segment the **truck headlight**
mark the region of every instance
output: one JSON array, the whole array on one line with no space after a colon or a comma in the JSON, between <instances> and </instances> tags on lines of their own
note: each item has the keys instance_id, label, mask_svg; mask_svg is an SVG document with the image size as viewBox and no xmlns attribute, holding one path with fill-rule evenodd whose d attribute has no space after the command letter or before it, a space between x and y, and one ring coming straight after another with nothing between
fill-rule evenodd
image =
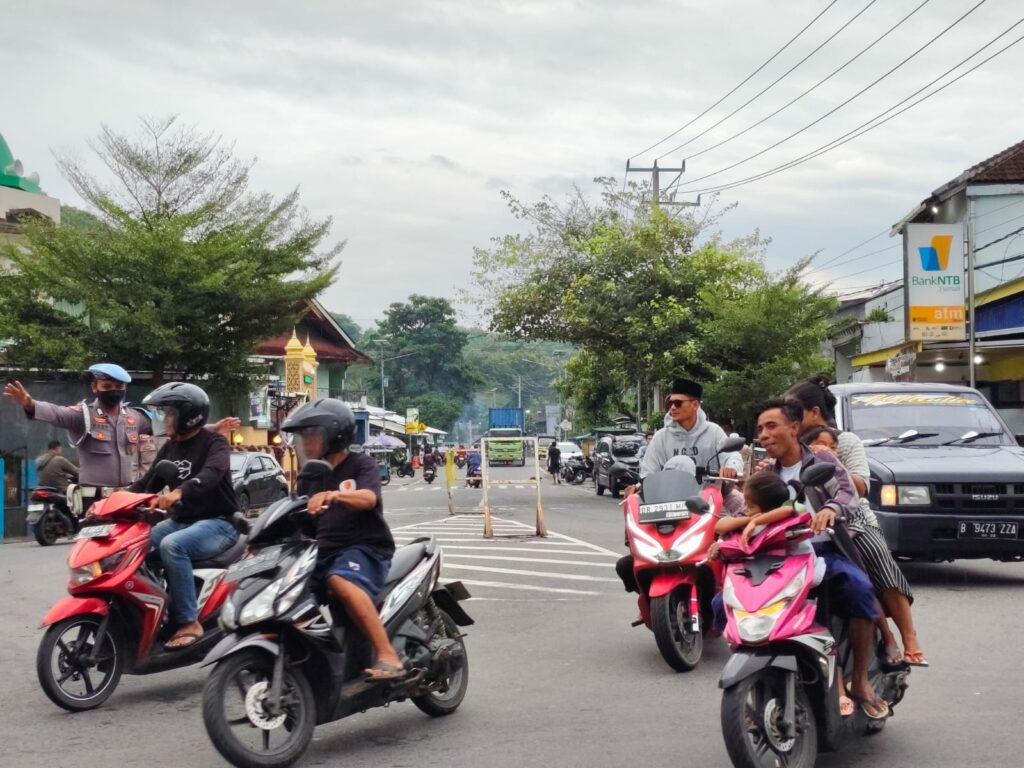
<instances>
[{"instance_id":1,"label":"truck headlight","mask_svg":"<svg viewBox=\"0 0 1024 768\"><path fill-rule=\"evenodd\" d=\"M930 494L929 486L908 486L898 485L897 500L899 505L928 505L931 503Z\"/></svg>"}]
</instances>

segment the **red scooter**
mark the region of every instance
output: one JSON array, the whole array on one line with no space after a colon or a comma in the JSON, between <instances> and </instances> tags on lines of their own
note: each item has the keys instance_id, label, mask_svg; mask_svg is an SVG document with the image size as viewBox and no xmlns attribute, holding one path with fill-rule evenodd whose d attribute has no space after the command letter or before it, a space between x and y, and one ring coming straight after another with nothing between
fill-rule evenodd
<instances>
[{"instance_id":1,"label":"red scooter","mask_svg":"<svg viewBox=\"0 0 1024 768\"><path fill-rule=\"evenodd\" d=\"M627 542L633 557L633 573L637 587L640 616L635 625L643 624L653 631L658 648L666 662L676 671L689 671L697 666L702 656L704 635L711 629L711 601L721 584L722 567L719 562L707 562L707 551L715 539L715 525L723 507L723 496L706 467L701 469L705 484L703 488L694 475L682 470L667 470L649 474L641 481L639 492L629 496L624 503ZM743 441L733 438L720 445L719 454L738 450Z\"/></svg>"},{"instance_id":2,"label":"red scooter","mask_svg":"<svg viewBox=\"0 0 1024 768\"><path fill-rule=\"evenodd\" d=\"M123 672L142 675L197 663L223 635L218 625L219 610L234 584L224 580L227 566L240 558L245 548L245 535L219 556L194 564L200 620L206 634L186 649L167 651L162 644L174 632L167 619L169 600L157 561L148 560L151 527L164 516L150 507L156 494L117 492L92 506L68 558L70 595L57 602L44 617L40 626L47 628L37 652L37 674L44 692L56 705L73 712L99 707L114 691ZM153 475L161 487L178 471L171 462L161 462ZM245 527L244 521L236 521L236 527Z\"/></svg>"}]
</instances>

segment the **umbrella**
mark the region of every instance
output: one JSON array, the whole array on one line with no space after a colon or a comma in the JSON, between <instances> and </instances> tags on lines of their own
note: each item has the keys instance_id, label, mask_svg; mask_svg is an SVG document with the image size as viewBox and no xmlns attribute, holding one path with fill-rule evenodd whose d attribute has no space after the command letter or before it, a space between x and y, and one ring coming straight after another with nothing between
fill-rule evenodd
<instances>
[{"instance_id":1,"label":"umbrella","mask_svg":"<svg viewBox=\"0 0 1024 768\"><path fill-rule=\"evenodd\" d=\"M385 433L383 433L370 437L364 444L364 448L391 450L405 447L405 443L399 439Z\"/></svg>"}]
</instances>

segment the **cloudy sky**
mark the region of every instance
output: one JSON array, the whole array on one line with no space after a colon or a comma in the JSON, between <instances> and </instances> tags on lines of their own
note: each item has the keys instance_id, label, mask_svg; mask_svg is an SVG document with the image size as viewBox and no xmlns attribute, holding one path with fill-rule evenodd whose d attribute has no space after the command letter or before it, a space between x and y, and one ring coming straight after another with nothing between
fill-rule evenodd
<instances>
[{"instance_id":1,"label":"cloudy sky","mask_svg":"<svg viewBox=\"0 0 1024 768\"><path fill-rule=\"evenodd\" d=\"M528 201L547 194L557 197L599 175L622 177L625 161L692 120L751 73L822 10L822 17L746 85L675 137L632 162L671 165L735 135L780 108L856 55L918 6L917 13L833 78L762 124L687 161L688 191L755 176L826 144L896 104L1018 22L1016 27L954 75L1024 34L1020 0L988 0L898 70L817 124L754 159L746 159L822 117L915 52L974 6L977 0L835 0L638 0L631 2L397 0L391 3L316 0L224 2L0 0L5 40L0 45L0 130L27 169L39 171L45 191L71 204L78 202L54 166L52 149L87 153L85 142L103 123L131 132L137 116L172 114L236 142L238 155L259 157L252 181L256 189L285 190L299 184L304 203L315 216L334 216L333 238L347 240L339 282L327 293L326 304L366 324L412 292L450 296L467 281L473 247L517 228L498 194L503 188ZM779 268L820 249L820 264L881 233L935 188L973 164L1024 138L1023 42L946 90L868 134L791 170L721 192L721 201L740 203L723 225L726 237L758 230L772 238L768 264ZM896 242L883 235L811 276L841 287L858 287L900 274ZM848 24L835 38L737 114L712 127ZM737 162L736 168L695 181Z\"/></svg>"}]
</instances>

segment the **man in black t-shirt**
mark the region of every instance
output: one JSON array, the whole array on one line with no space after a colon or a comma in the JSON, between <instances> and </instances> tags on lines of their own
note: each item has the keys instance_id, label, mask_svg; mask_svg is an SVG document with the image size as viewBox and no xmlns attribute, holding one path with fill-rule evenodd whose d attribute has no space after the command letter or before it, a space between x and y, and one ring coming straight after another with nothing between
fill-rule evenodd
<instances>
[{"instance_id":1,"label":"man in black t-shirt","mask_svg":"<svg viewBox=\"0 0 1024 768\"><path fill-rule=\"evenodd\" d=\"M164 564L171 601L169 612L179 628L165 646L169 651L185 648L195 644L205 631L199 621L192 563L216 556L235 543L239 534L230 521L237 507L230 471L230 447L224 435L203 428L209 415L209 400L205 392L196 385L177 382L158 387L142 403L161 413L169 440L159 449L151 469L128 489L134 492L142 492L148 488L157 464L163 460L171 461L178 469L177 476L167 484L170 491L157 497L154 507L170 511L169 518L154 527L150 535L150 549L158 549Z\"/></svg>"},{"instance_id":2,"label":"man in black t-shirt","mask_svg":"<svg viewBox=\"0 0 1024 768\"><path fill-rule=\"evenodd\" d=\"M384 519L379 469L369 455L347 451L355 434L355 418L350 408L337 400L322 399L304 405L288 417L281 429L296 433L295 447L301 465L312 459L324 459L334 468L318 488L299 488L309 495L308 512L315 517L320 562L318 567L331 591L341 602L352 620L374 647L377 662L365 672L369 680L385 680L403 677L406 670L389 640L376 606L376 600L385 585L395 546L390 530Z\"/></svg>"},{"instance_id":3,"label":"man in black t-shirt","mask_svg":"<svg viewBox=\"0 0 1024 768\"><path fill-rule=\"evenodd\" d=\"M560 474L561 464L561 453L555 441L552 441L547 452L547 457L548 469L555 484L560 484L561 480Z\"/></svg>"}]
</instances>

